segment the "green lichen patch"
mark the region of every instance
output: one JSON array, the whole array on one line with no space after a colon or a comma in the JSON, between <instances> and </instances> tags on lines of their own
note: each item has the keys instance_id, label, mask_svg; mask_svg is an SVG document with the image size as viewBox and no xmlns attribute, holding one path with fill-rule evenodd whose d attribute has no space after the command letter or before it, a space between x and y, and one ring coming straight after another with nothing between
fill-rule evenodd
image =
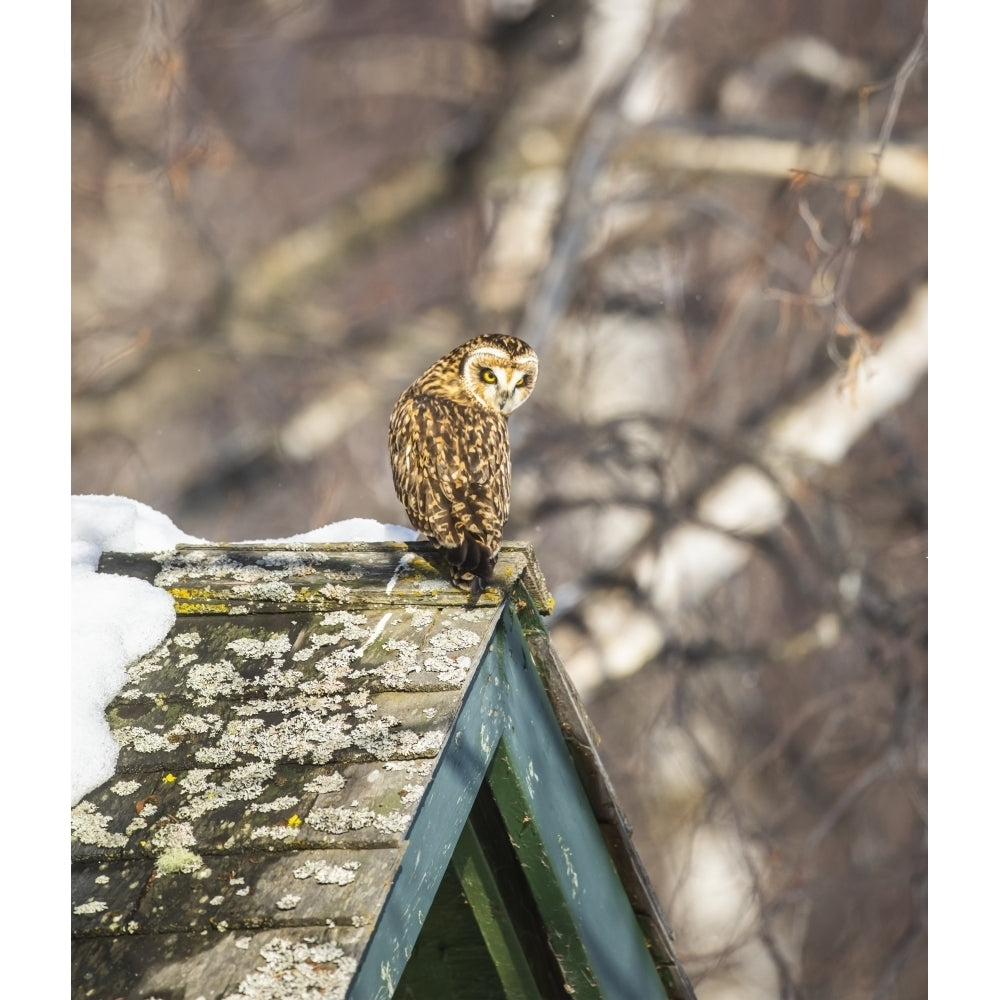
<instances>
[{"instance_id":1,"label":"green lichen patch","mask_svg":"<svg viewBox=\"0 0 1000 1000\"><path fill-rule=\"evenodd\" d=\"M204 864L203 859L197 854L185 847L175 846L166 848L156 858L155 866L158 873L163 874L175 874L181 872L189 874L199 870Z\"/></svg>"}]
</instances>

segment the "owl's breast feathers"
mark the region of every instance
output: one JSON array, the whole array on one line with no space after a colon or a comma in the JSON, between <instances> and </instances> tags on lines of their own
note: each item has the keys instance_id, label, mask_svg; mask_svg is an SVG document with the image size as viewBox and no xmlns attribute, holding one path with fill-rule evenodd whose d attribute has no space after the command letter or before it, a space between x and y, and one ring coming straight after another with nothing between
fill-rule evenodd
<instances>
[{"instance_id":1,"label":"owl's breast feathers","mask_svg":"<svg viewBox=\"0 0 1000 1000\"><path fill-rule=\"evenodd\" d=\"M491 577L509 513L510 463L506 417L477 405L464 405L447 398L407 391L396 404L390 420L391 463L395 490L412 523L442 548L457 582Z\"/></svg>"}]
</instances>

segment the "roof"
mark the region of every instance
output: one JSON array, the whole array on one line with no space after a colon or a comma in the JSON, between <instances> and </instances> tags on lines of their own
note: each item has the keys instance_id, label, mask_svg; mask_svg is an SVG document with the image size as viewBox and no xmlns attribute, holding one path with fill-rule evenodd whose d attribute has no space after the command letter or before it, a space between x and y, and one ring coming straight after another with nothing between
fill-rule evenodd
<instances>
[{"instance_id":1,"label":"roof","mask_svg":"<svg viewBox=\"0 0 1000 1000\"><path fill-rule=\"evenodd\" d=\"M513 918L496 916L517 903L496 875L513 846L546 934L561 942L552 955L576 996L647 996L693 997L599 758L590 725L540 620L552 604L530 547L508 543L500 556L496 580L475 602L442 580L424 543L184 546L162 554L104 554L100 570L140 577L171 592L179 615L164 643L129 668L129 681L107 711L121 749L114 777L82 799L72 811L73 987L75 997L387 997L418 966L413 949L452 872L502 978L503 995L523 995L515 981L538 967ZM629 909L635 920L613 918Z\"/></svg>"}]
</instances>

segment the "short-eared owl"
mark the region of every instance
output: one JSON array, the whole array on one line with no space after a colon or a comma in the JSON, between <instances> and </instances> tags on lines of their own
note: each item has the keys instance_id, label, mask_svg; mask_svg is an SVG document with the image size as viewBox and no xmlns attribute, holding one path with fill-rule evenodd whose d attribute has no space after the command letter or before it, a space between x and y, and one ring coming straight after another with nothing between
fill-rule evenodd
<instances>
[{"instance_id":1,"label":"short-eared owl","mask_svg":"<svg viewBox=\"0 0 1000 1000\"><path fill-rule=\"evenodd\" d=\"M508 415L529 397L536 379L538 363L534 349L515 337L489 334L472 339L438 360L406 389L395 405L390 418L389 451L395 490L412 524L441 548L450 567L453 583L477 593L492 575L509 513L511 464L507 422Z\"/></svg>"}]
</instances>

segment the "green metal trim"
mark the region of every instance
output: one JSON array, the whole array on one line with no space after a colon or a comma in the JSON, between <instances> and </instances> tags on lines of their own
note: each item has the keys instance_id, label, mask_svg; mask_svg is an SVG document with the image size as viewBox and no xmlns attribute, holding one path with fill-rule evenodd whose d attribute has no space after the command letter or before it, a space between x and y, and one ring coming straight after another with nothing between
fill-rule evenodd
<instances>
[{"instance_id":1,"label":"green metal trim","mask_svg":"<svg viewBox=\"0 0 1000 1000\"><path fill-rule=\"evenodd\" d=\"M397 875L347 995L347 1000L391 1000L444 874L458 847L483 780L487 780L568 984L576 1000L654 1000L667 995L576 772L515 614L508 604L469 687L437 769L412 824ZM497 960L497 969L513 983L527 972ZM507 946L501 927L492 945Z\"/></svg>"},{"instance_id":2,"label":"green metal trim","mask_svg":"<svg viewBox=\"0 0 1000 1000\"><path fill-rule=\"evenodd\" d=\"M471 828L468 824L460 837L454 856L454 867L482 936L502 984L506 1000L542 1000L533 973L523 949L486 855Z\"/></svg>"},{"instance_id":3,"label":"green metal trim","mask_svg":"<svg viewBox=\"0 0 1000 1000\"><path fill-rule=\"evenodd\" d=\"M605 1000L653 1000L667 995L582 787L517 622L509 608L504 613L500 635L507 652L499 658L506 671L510 719L487 779L541 914L553 936L553 944L575 998L601 998Z\"/></svg>"}]
</instances>

